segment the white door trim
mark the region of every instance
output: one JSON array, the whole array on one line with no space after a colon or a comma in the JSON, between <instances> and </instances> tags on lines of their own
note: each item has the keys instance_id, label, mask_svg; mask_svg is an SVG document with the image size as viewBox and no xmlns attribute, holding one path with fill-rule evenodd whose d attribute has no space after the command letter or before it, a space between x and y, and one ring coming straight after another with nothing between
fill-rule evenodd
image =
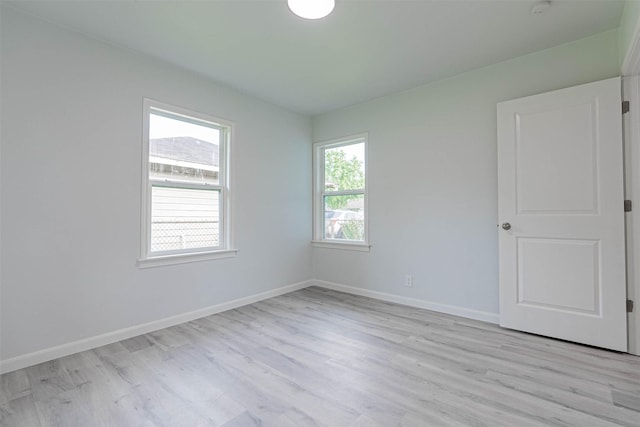
<instances>
[{"instance_id":1,"label":"white door trim","mask_svg":"<svg viewBox=\"0 0 640 427\"><path fill-rule=\"evenodd\" d=\"M628 298L633 300L636 305L633 312L628 314L629 353L640 356L640 75L640 19L635 25L632 39L625 56L621 70L623 77L623 99L628 100L631 106L630 112L624 115L625 165L625 198L632 200L635 204L634 210L626 215L627 261L627 288Z\"/></svg>"},{"instance_id":2,"label":"white door trim","mask_svg":"<svg viewBox=\"0 0 640 427\"><path fill-rule=\"evenodd\" d=\"M631 106L629 113L623 115L624 127L625 171L625 198L634 201L633 211L625 215L626 225L627 251L627 292L628 298L634 301L636 305L633 312L628 314L629 353L640 356L640 210L640 76L636 75L623 78L623 99L628 100Z\"/></svg>"}]
</instances>

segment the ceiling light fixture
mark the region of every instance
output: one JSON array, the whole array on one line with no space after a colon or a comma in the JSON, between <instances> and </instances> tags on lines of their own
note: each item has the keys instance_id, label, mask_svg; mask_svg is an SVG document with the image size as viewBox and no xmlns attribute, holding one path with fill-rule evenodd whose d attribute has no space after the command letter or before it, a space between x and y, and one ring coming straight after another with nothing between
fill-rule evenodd
<instances>
[{"instance_id":1,"label":"ceiling light fixture","mask_svg":"<svg viewBox=\"0 0 640 427\"><path fill-rule=\"evenodd\" d=\"M307 19L320 19L330 14L334 8L335 4L335 0L287 0L288 6L291 11L298 16Z\"/></svg>"},{"instance_id":2,"label":"ceiling light fixture","mask_svg":"<svg viewBox=\"0 0 640 427\"><path fill-rule=\"evenodd\" d=\"M551 1L539 1L532 6L531 13L534 15L541 15L545 13L551 6Z\"/></svg>"}]
</instances>

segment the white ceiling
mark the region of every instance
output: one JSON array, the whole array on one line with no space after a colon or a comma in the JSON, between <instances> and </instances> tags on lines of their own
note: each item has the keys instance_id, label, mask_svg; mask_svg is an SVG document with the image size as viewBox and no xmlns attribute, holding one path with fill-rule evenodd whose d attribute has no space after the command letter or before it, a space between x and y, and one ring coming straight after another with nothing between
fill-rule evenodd
<instances>
[{"instance_id":1,"label":"white ceiling","mask_svg":"<svg viewBox=\"0 0 640 427\"><path fill-rule=\"evenodd\" d=\"M407 89L432 81L581 38L618 27L625 0L556 0L545 14L535 16L529 12L536 0L388 0L384 1L338 0L332 15L317 21L308 21L295 16L287 9L286 0L170 1L26 1L4 2L27 13L112 43L142 52L199 73L246 93L304 114L313 115Z\"/></svg>"}]
</instances>

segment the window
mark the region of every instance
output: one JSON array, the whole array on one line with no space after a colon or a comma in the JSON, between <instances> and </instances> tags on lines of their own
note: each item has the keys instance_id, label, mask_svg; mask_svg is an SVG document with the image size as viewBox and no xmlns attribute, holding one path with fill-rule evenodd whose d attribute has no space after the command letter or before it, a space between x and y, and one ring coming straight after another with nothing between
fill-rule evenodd
<instances>
[{"instance_id":1,"label":"window","mask_svg":"<svg viewBox=\"0 0 640 427\"><path fill-rule=\"evenodd\" d=\"M366 165L366 151L367 135L363 134L340 139L316 143L314 147L314 190L314 245L319 246L361 250L368 250L367 216Z\"/></svg>"},{"instance_id":2,"label":"window","mask_svg":"<svg viewBox=\"0 0 640 427\"><path fill-rule=\"evenodd\" d=\"M152 265L232 256L229 221L229 192L228 181L229 147L231 135L231 125L215 118L145 99L144 111L143 202L142 212L143 218L141 265Z\"/></svg>"}]
</instances>

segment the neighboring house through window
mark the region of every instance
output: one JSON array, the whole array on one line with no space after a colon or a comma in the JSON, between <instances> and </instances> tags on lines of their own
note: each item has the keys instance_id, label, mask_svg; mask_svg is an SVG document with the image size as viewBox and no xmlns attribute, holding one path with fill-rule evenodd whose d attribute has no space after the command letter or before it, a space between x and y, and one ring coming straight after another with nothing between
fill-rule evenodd
<instances>
[{"instance_id":1,"label":"neighboring house through window","mask_svg":"<svg viewBox=\"0 0 640 427\"><path fill-rule=\"evenodd\" d=\"M367 198L366 181L366 157L367 135L361 134L348 137L316 143L314 147L314 242L316 246L333 247L347 249L368 250Z\"/></svg>"},{"instance_id":2,"label":"neighboring house through window","mask_svg":"<svg viewBox=\"0 0 640 427\"><path fill-rule=\"evenodd\" d=\"M230 229L228 172L231 125L216 118L145 99L144 108L144 134L142 231L142 244L141 265L175 260L186 261L232 256Z\"/></svg>"}]
</instances>

